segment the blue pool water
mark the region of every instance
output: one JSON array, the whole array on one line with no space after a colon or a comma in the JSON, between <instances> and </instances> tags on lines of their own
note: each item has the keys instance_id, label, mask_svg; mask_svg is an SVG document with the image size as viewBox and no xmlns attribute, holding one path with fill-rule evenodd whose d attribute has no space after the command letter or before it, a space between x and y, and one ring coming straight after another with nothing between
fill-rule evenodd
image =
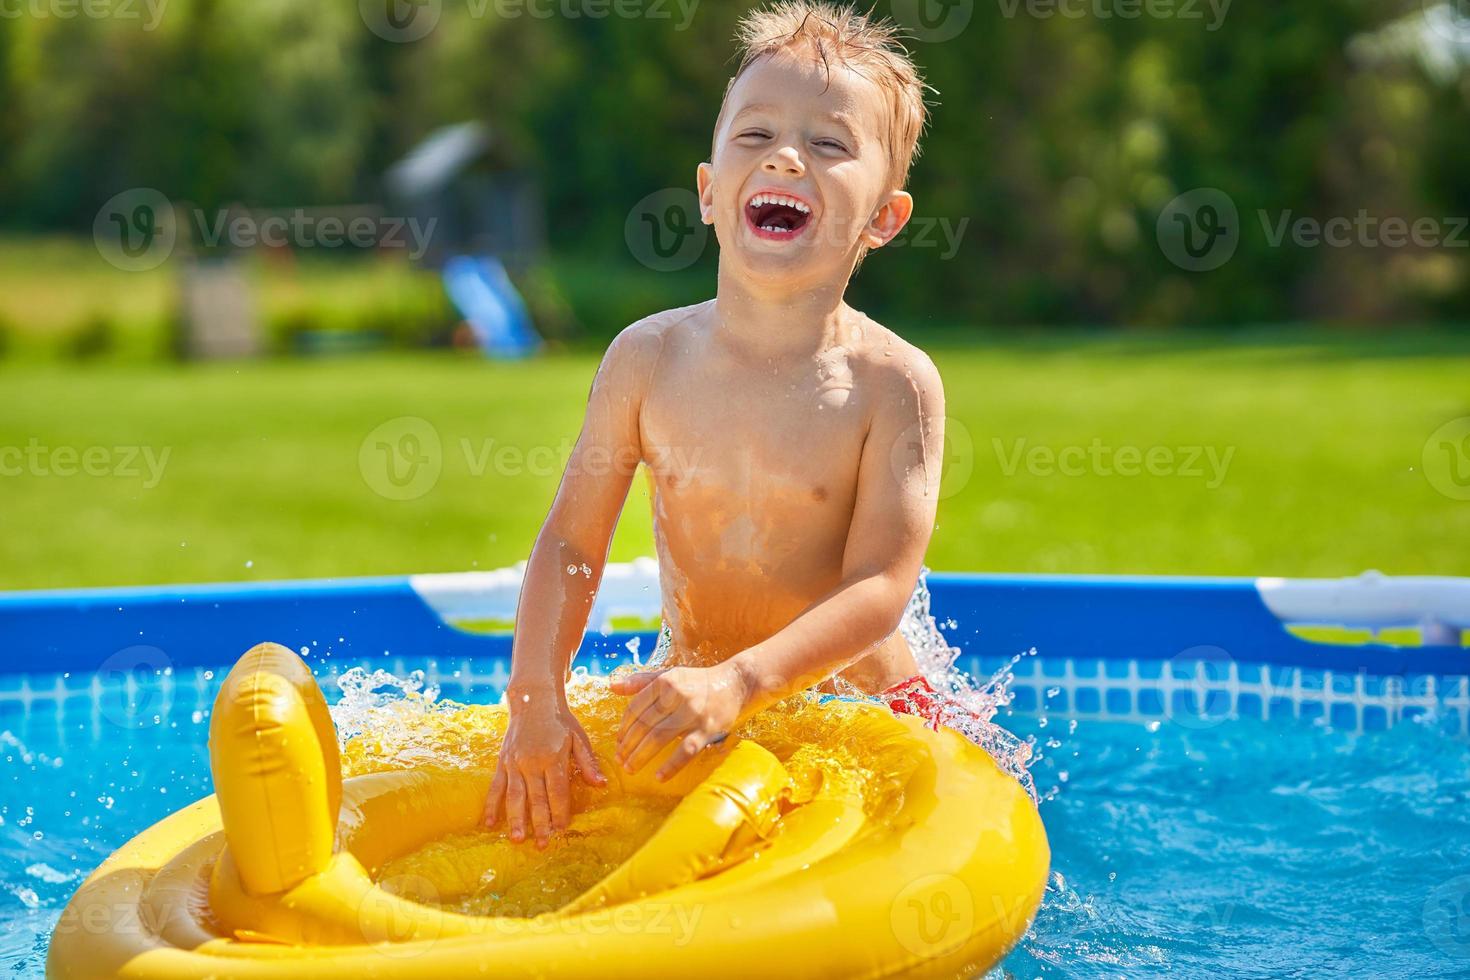
<instances>
[{"instance_id":1,"label":"blue pool water","mask_svg":"<svg viewBox=\"0 0 1470 980\"><path fill-rule=\"evenodd\" d=\"M1463 737L1464 717L1429 709L1386 729L1365 720L1361 696L1352 718L1315 702L1278 711L1249 701L1249 691L1220 712L1181 713L1139 692L1138 667L1033 660L1017 669L1015 712L999 719L1018 734L1033 737L1039 758L1032 767L1054 853L1052 886L1031 933L1001 968L1015 977L1470 976L1470 743ZM0 970L15 976L41 975L48 932L80 879L116 847L159 818L210 791L207 748L208 710L224 671L143 672L120 676L0 675ZM505 679L504 664L438 666L398 660L386 665L400 675L421 668L455 701L492 701ZM323 685L331 698L336 690L325 670ZM1122 705L1114 691L1135 688Z\"/></svg>"}]
</instances>

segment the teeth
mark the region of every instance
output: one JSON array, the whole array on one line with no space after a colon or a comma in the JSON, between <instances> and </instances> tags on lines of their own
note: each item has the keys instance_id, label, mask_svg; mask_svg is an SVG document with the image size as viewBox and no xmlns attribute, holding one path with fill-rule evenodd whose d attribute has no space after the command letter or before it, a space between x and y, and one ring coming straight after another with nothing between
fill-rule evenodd
<instances>
[{"instance_id":1,"label":"teeth","mask_svg":"<svg viewBox=\"0 0 1470 980\"><path fill-rule=\"evenodd\" d=\"M794 198L782 195L762 193L755 196L749 203L748 207L759 207L768 204L777 204L792 208L804 214L809 214L811 210L806 204Z\"/></svg>"}]
</instances>

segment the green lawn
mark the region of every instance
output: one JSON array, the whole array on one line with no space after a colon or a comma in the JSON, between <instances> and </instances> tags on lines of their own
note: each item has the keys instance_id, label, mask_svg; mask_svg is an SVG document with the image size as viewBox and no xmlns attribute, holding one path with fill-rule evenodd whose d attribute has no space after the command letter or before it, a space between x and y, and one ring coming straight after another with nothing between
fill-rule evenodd
<instances>
[{"instance_id":1,"label":"green lawn","mask_svg":"<svg viewBox=\"0 0 1470 980\"><path fill-rule=\"evenodd\" d=\"M421 572L499 567L523 559L548 506L565 446L575 435L596 357L572 352L512 366L441 351L319 361L273 360L237 365L0 362L0 563L0 589ZM1470 574L1470 504L1439 492L1420 470L1426 442L1442 424L1470 414L1470 338L1423 334L1386 338L1261 333L1246 341L1211 335L1054 334L1040 339L985 337L960 347L953 339L929 345L946 379L952 435L948 483L929 562L939 569L1061 572L1340 575L1376 568L1388 573ZM384 445L441 463L437 483L413 500L386 478ZM640 481L614 543L614 560L652 553L647 509ZM371 436L380 423L406 416L424 419L432 433L397 423ZM1137 476L1116 473L1118 454L1136 454ZM143 449L163 471L154 486Z\"/></svg>"}]
</instances>

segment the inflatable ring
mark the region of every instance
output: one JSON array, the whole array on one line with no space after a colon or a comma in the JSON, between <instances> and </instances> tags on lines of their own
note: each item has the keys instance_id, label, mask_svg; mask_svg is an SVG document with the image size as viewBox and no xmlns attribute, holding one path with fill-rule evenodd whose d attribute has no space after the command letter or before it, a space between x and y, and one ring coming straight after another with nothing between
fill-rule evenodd
<instances>
[{"instance_id":1,"label":"inflatable ring","mask_svg":"<svg viewBox=\"0 0 1470 980\"><path fill-rule=\"evenodd\" d=\"M209 736L215 794L165 818L114 853L85 881L64 911L51 942L47 970L52 978L342 978L402 977L743 978L769 969L805 977L972 977L992 967L1022 937L1043 895L1050 857L1044 831L1030 796L981 750L954 732L926 730L913 716L894 716L875 705L843 702L842 732L904 760L880 820L840 779L797 781L787 763L753 737L732 737L664 784L604 767L613 784L575 814L569 835L603 826L618 834L617 805L653 800L660 808L645 840L600 879L554 909L527 916L467 914L441 899L485 871L469 862L455 835L479 834L490 768L409 767L343 778L337 739L322 695L304 662L284 647L264 643L245 654L228 675L215 703ZM415 852L437 855L420 877L430 896L381 878L385 867ZM506 861L535 849L505 842L501 834L488 845Z\"/></svg>"}]
</instances>

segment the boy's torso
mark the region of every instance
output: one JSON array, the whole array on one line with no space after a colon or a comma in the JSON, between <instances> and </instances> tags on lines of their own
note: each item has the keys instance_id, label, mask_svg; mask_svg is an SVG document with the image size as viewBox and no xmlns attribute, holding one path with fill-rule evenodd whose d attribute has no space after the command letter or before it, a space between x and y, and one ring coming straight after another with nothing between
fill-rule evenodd
<instances>
[{"instance_id":1,"label":"boy's torso","mask_svg":"<svg viewBox=\"0 0 1470 980\"><path fill-rule=\"evenodd\" d=\"M672 633L674 656L685 663L714 663L769 637L840 584L865 442L878 395L872 374L891 365L903 341L858 313L854 324L819 351L769 358L730 350L713 332L714 306L710 303L661 316L662 343L639 416L640 435L653 486L653 513L663 592L664 618ZM898 635L843 675L863 689L880 690L913 674L913 660Z\"/></svg>"}]
</instances>

